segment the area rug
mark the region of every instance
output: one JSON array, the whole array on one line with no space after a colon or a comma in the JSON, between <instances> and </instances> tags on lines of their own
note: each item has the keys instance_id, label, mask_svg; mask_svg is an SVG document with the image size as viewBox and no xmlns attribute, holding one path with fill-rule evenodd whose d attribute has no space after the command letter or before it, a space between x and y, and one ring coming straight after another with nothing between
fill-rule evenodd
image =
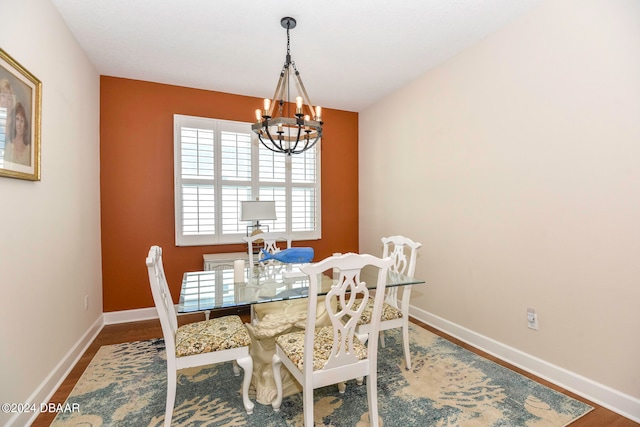
<instances>
[{"instance_id":1,"label":"area rug","mask_svg":"<svg viewBox=\"0 0 640 427\"><path fill-rule=\"evenodd\" d=\"M506 426L547 427L567 425L592 410L590 406L557 392L462 348L415 325L410 325L410 334L413 368L406 371L398 331L385 332L386 347L379 350L378 381L379 416L383 427ZM59 413L51 426L162 426L166 399L166 363L163 339L156 339L101 347L65 402L80 410ZM231 362L217 365L180 371L172 425L229 427L244 426L274 427L279 426L303 426L301 394L285 398L278 414L269 406L257 404L252 415L244 413L240 392L241 377L234 377ZM335 385L316 390L314 410L316 425L335 426L368 426L366 387L350 381L344 394L339 393Z\"/></svg>"}]
</instances>

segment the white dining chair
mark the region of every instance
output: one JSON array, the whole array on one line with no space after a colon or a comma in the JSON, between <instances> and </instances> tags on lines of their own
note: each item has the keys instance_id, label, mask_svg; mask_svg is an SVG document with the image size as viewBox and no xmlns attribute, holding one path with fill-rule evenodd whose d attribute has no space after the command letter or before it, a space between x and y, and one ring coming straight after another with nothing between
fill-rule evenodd
<instances>
[{"instance_id":1,"label":"white dining chair","mask_svg":"<svg viewBox=\"0 0 640 427\"><path fill-rule=\"evenodd\" d=\"M263 232L245 237L243 239L248 245L249 266L255 266L264 256L262 249L269 254L273 254L278 252L283 249L278 244L284 244L287 248L291 248L291 237L285 233L275 232ZM254 249L260 248L260 250L255 258Z\"/></svg>"},{"instance_id":2,"label":"white dining chair","mask_svg":"<svg viewBox=\"0 0 640 427\"><path fill-rule=\"evenodd\" d=\"M406 368L411 369L411 357L409 343L409 306L412 286L408 285L400 287L390 287L386 289L385 301L382 310L380 326L380 343L384 348L384 330L401 328ZM389 271L400 273L412 277L415 272L417 253L422 244L400 235L381 238L383 245L383 257L391 257L394 261ZM371 333L371 324L373 300L370 299L357 329L359 335L365 336Z\"/></svg>"},{"instance_id":3,"label":"white dining chair","mask_svg":"<svg viewBox=\"0 0 640 427\"><path fill-rule=\"evenodd\" d=\"M176 312L164 272L162 257L162 249L158 246L151 246L146 260L151 290L160 321L166 349L167 369L167 396L164 426L170 427L176 393L177 371L182 369L231 361L235 361L244 371L244 377L242 385L242 396L244 408L249 415L253 412L254 405L248 395L253 368L253 362L249 352L250 337L245 326L238 315L227 316L199 322L191 323L178 327ZM234 363L234 375L239 376L239 370Z\"/></svg>"},{"instance_id":4,"label":"white dining chair","mask_svg":"<svg viewBox=\"0 0 640 427\"><path fill-rule=\"evenodd\" d=\"M317 263L304 266L300 269L309 276L309 284L306 326L304 331L287 333L276 338L276 351L272 359L274 380L276 384L277 395L272 404L274 410L278 412L282 402L283 390L280 370L282 364L303 387L303 396L304 426L310 427L314 426L313 391L318 388L360 377L367 377L367 392L370 424L375 427L379 425L377 394L377 339L386 282L387 272L393 261L390 257L383 259L371 255L351 253L339 256L333 256ZM364 310L364 304L356 305L357 298L368 299L370 294L366 284L359 279L361 271L367 264L379 268L375 285L376 293L372 309L373 319L370 325L371 335L368 346L361 342L356 335L357 323ZM335 275L337 279L326 296L324 303L332 325L316 328L316 315L319 285L322 281L322 274Z\"/></svg>"},{"instance_id":5,"label":"white dining chair","mask_svg":"<svg viewBox=\"0 0 640 427\"><path fill-rule=\"evenodd\" d=\"M264 256L262 249L269 254L273 254L279 252L283 249L279 245L283 245L287 248L291 248L291 237L285 233L277 232L262 232L249 236L242 239L247 243L249 264L250 269L260 262ZM264 311L275 306L279 306L282 302L266 303L266 305L272 307L255 306L251 305L251 318L252 322L260 320L264 315ZM259 248L259 252L254 255L254 250ZM265 263L271 263L270 260Z\"/></svg>"}]
</instances>

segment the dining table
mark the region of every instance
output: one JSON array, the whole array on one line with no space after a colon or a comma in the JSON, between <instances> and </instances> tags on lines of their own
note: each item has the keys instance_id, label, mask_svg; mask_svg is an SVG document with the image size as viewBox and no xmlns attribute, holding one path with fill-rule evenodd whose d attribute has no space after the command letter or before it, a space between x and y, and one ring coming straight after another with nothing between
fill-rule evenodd
<instances>
[{"instance_id":1,"label":"dining table","mask_svg":"<svg viewBox=\"0 0 640 427\"><path fill-rule=\"evenodd\" d=\"M267 263L246 266L240 278L232 265L223 265L213 270L184 272L177 312L182 313L204 312L207 316L212 310L238 307L251 307L251 323L246 324L251 340L250 352L254 361L254 370L252 378L252 390L258 403L268 405L275 398L276 390L271 367L271 358L275 351L275 338L281 334L304 329L306 318L309 277L300 269L306 264L292 263L283 263L273 260ZM424 284L424 280L388 270L386 286L391 287ZM368 289L375 289L377 279L378 269L372 266L367 266L361 271L360 280L372 286ZM284 396L295 394L302 390L298 383L283 370L283 382ZM318 295L326 295L336 280L330 271L322 275ZM328 325L329 321L324 303L319 300L317 318L325 317Z\"/></svg>"}]
</instances>

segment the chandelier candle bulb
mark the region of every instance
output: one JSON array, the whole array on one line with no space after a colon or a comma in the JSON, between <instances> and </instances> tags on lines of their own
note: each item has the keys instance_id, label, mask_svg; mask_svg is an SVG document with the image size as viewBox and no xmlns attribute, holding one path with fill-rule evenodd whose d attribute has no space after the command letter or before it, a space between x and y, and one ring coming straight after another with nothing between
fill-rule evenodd
<instances>
[{"instance_id":1,"label":"chandelier candle bulb","mask_svg":"<svg viewBox=\"0 0 640 427\"><path fill-rule=\"evenodd\" d=\"M264 99L264 107L265 115L268 115L268 112L270 107L270 103L271 103L270 99Z\"/></svg>"},{"instance_id":2,"label":"chandelier candle bulb","mask_svg":"<svg viewBox=\"0 0 640 427\"><path fill-rule=\"evenodd\" d=\"M262 119L262 113L260 109L256 109L255 112L257 122L260 123Z\"/></svg>"},{"instance_id":3,"label":"chandelier candle bulb","mask_svg":"<svg viewBox=\"0 0 640 427\"><path fill-rule=\"evenodd\" d=\"M320 106L316 106L316 118L314 118L318 121L321 121L321 108Z\"/></svg>"},{"instance_id":4,"label":"chandelier candle bulb","mask_svg":"<svg viewBox=\"0 0 640 427\"><path fill-rule=\"evenodd\" d=\"M296 113L298 114L302 114L302 103L303 101L301 96L297 96L299 97L296 97Z\"/></svg>"}]
</instances>

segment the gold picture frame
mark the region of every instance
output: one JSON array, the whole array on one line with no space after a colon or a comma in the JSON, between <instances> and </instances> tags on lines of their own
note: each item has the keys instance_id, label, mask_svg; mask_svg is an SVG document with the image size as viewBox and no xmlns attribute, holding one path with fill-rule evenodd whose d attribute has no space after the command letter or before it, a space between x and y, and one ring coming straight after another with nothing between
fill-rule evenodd
<instances>
[{"instance_id":1,"label":"gold picture frame","mask_svg":"<svg viewBox=\"0 0 640 427\"><path fill-rule=\"evenodd\" d=\"M40 81L10 56L7 52L0 48L0 176L36 181L40 181L41 133L41 97L42 85Z\"/></svg>"}]
</instances>

